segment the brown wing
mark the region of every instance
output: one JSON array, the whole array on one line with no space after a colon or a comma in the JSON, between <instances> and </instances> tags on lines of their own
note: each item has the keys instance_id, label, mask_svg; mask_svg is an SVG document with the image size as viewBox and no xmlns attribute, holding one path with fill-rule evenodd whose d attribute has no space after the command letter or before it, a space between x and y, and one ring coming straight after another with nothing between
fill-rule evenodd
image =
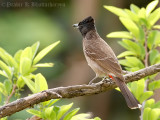
<instances>
[{"instance_id":1,"label":"brown wing","mask_svg":"<svg viewBox=\"0 0 160 120\"><path fill-rule=\"evenodd\" d=\"M96 40L94 43L94 39L91 46L91 42L90 40L89 44L87 40L82 41L84 42L83 46L84 44L84 50L86 55L91 59L96 62L99 66L103 68L104 72L106 72L107 74L108 71L113 74L117 77L121 78L123 81L122 71L121 67L118 62L117 58L114 53L112 49L110 47L103 39L99 38L99 40Z\"/></svg>"}]
</instances>

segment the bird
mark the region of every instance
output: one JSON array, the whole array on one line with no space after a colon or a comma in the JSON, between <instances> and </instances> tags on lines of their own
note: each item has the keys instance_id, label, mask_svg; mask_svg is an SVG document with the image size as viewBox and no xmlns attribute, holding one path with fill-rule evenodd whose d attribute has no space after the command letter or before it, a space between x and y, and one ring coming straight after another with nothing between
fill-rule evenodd
<instances>
[{"instance_id":1,"label":"bird","mask_svg":"<svg viewBox=\"0 0 160 120\"><path fill-rule=\"evenodd\" d=\"M116 85L120 88L121 92L125 99L128 107L131 109L135 109L140 108L141 105L140 105L138 101L133 95L127 86L125 82L125 78L123 76L123 71L121 67L115 54L110 46L101 38L96 29L95 24L95 20L90 16L81 21L77 24L73 24L73 27L76 27L80 32L83 38L83 49L84 55L88 64L92 69L95 73L96 75L89 83L89 85L94 83L92 82L98 78L110 77L114 82L115 80Z\"/></svg>"}]
</instances>

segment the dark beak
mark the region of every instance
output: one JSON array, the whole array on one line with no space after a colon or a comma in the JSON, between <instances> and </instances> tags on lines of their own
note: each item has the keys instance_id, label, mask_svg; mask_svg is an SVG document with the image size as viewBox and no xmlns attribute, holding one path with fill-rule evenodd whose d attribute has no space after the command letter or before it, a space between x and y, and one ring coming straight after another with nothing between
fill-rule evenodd
<instances>
[{"instance_id":1,"label":"dark beak","mask_svg":"<svg viewBox=\"0 0 160 120\"><path fill-rule=\"evenodd\" d=\"M78 24L74 24L71 26L78 28L79 27Z\"/></svg>"}]
</instances>

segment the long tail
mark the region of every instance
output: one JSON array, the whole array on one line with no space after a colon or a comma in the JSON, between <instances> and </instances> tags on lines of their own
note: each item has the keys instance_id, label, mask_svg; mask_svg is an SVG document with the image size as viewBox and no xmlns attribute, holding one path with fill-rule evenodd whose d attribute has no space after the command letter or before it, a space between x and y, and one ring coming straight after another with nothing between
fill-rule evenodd
<instances>
[{"instance_id":1,"label":"long tail","mask_svg":"<svg viewBox=\"0 0 160 120\"><path fill-rule=\"evenodd\" d=\"M134 109L140 108L140 105L136 98L135 98L128 88L125 82L120 79L121 78L114 77L114 79L118 87L120 88L121 92L125 99L129 108Z\"/></svg>"}]
</instances>

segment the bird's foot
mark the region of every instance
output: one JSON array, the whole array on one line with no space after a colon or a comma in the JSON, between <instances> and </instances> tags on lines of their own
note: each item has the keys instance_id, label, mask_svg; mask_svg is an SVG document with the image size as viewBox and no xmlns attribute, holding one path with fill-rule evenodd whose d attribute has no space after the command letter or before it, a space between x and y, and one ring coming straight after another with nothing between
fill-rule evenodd
<instances>
[{"instance_id":1,"label":"bird's foot","mask_svg":"<svg viewBox=\"0 0 160 120\"><path fill-rule=\"evenodd\" d=\"M103 77L102 82L108 83L109 81L110 85L112 83L112 79L108 77Z\"/></svg>"},{"instance_id":2,"label":"bird's foot","mask_svg":"<svg viewBox=\"0 0 160 120\"><path fill-rule=\"evenodd\" d=\"M88 84L89 85L93 85L94 84L91 80Z\"/></svg>"}]
</instances>

